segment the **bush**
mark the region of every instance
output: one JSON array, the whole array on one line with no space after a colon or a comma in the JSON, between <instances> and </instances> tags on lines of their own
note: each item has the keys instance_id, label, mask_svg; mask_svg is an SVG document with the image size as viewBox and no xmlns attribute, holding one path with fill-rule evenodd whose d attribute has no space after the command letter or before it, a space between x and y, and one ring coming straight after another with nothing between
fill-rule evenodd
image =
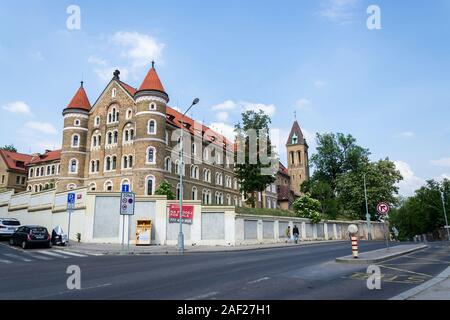
<instances>
[{"instance_id":1,"label":"bush","mask_svg":"<svg viewBox=\"0 0 450 320\"><path fill-rule=\"evenodd\" d=\"M171 184L165 180L161 182L161 183L155 192L156 195L166 195L168 200L175 200L175 194L173 193Z\"/></svg>"},{"instance_id":2,"label":"bush","mask_svg":"<svg viewBox=\"0 0 450 320\"><path fill-rule=\"evenodd\" d=\"M293 204L294 209L298 217L306 218L310 219L313 224L315 224L321 221L321 215L320 213L321 205L320 201L312 198L308 194L296 199Z\"/></svg>"}]
</instances>

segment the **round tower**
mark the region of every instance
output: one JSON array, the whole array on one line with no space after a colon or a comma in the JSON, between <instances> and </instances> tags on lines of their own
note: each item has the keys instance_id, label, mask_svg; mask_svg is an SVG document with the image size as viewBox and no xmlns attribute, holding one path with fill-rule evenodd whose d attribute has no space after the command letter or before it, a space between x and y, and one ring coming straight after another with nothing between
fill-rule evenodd
<instances>
[{"instance_id":1,"label":"round tower","mask_svg":"<svg viewBox=\"0 0 450 320\"><path fill-rule=\"evenodd\" d=\"M152 66L134 97L136 104L136 135L134 145L136 152L136 157L135 164L133 168L134 191L138 194L153 195L157 187L164 179L164 160L166 152L166 109L169 98L155 70L154 62L152 62Z\"/></svg>"},{"instance_id":2,"label":"round tower","mask_svg":"<svg viewBox=\"0 0 450 320\"><path fill-rule=\"evenodd\" d=\"M68 105L63 111L64 122L63 137L61 155L61 163L60 176L57 191L62 191L84 186L84 177L86 153L89 113L91 105L83 86L83 81L80 87Z\"/></svg>"}]
</instances>

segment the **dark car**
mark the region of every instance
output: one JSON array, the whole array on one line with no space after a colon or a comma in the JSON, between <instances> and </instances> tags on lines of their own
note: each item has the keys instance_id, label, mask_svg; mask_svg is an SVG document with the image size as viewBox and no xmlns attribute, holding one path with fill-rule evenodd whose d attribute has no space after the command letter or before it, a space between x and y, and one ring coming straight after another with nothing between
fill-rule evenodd
<instances>
[{"instance_id":1,"label":"dark car","mask_svg":"<svg viewBox=\"0 0 450 320\"><path fill-rule=\"evenodd\" d=\"M45 227L39 226L21 226L14 232L9 241L10 245L20 245L24 250L32 245L43 245L47 247L52 248L51 237L48 231Z\"/></svg>"}]
</instances>

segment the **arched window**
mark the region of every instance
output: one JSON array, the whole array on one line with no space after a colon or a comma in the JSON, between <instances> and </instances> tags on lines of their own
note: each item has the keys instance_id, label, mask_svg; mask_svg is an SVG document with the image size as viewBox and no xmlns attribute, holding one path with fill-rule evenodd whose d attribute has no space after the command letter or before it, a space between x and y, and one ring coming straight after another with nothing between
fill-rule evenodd
<instances>
[{"instance_id":1,"label":"arched window","mask_svg":"<svg viewBox=\"0 0 450 320\"><path fill-rule=\"evenodd\" d=\"M112 182L108 180L108 181L105 182L104 187L104 191L113 191L113 184Z\"/></svg>"},{"instance_id":2,"label":"arched window","mask_svg":"<svg viewBox=\"0 0 450 320\"><path fill-rule=\"evenodd\" d=\"M238 206L238 197L236 196L234 196L234 206Z\"/></svg>"},{"instance_id":3,"label":"arched window","mask_svg":"<svg viewBox=\"0 0 450 320\"><path fill-rule=\"evenodd\" d=\"M231 196L229 195L226 196L227 200L227 205L230 206L231 204Z\"/></svg>"},{"instance_id":4,"label":"arched window","mask_svg":"<svg viewBox=\"0 0 450 320\"><path fill-rule=\"evenodd\" d=\"M128 156L123 156L123 168L126 169L128 168Z\"/></svg>"},{"instance_id":5,"label":"arched window","mask_svg":"<svg viewBox=\"0 0 450 320\"><path fill-rule=\"evenodd\" d=\"M94 135L92 138L92 147L96 147L97 145L97 136Z\"/></svg>"},{"instance_id":6,"label":"arched window","mask_svg":"<svg viewBox=\"0 0 450 320\"><path fill-rule=\"evenodd\" d=\"M69 173L77 173L78 169L78 161L75 159L71 159L70 162Z\"/></svg>"},{"instance_id":7,"label":"arched window","mask_svg":"<svg viewBox=\"0 0 450 320\"><path fill-rule=\"evenodd\" d=\"M197 155L197 148L195 143L192 143L191 150L191 152L193 156Z\"/></svg>"},{"instance_id":8,"label":"arched window","mask_svg":"<svg viewBox=\"0 0 450 320\"><path fill-rule=\"evenodd\" d=\"M32 191L32 186L29 185L27 188L27 191Z\"/></svg>"},{"instance_id":9,"label":"arched window","mask_svg":"<svg viewBox=\"0 0 450 320\"><path fill-rule=\"evenodd\" d=\"M169 172L171 172L171 166L172 162L170 157L166 157L165 160L164 169Z\"/></svg>"},{"instance_id":10,"label":"arched window","mask_svg":"<svg viewBox=\"0 0 450 320\"><path fill-rule=\"evenodd\" d=\"M197 193L198 195L197 187L193 186L192 189L191 196L192 200L197 200L197 195L198 197Z\"/></svg>"},{"instance_id":11,"label":"arched window","mask_svg":"<svg viewBox=\"0 0 450 320\"><path fill-rule=\"evenodd\" d=\"M95 125L95 126L99 126L100 124L100 117L98 116L96 117L95 118L95 123L94 121Z\"/></svg>"},{"instance_id":12,"label":"arched window","mask_svg":"<svg viewBox=\"0 0 450 320\"><path fill-rule=\"evenodd\" d=\"M112 170L116 170L116 166L117 158L118 157L114 156L112 158Z\"/></svg>"},{"instance_id":13,"label":"arched window","mask_svg":"<svg viewBox=\"0 0 450 320\"><path fill-rule=\"evenodd\" d=\"M133 157L131 154L128 158L128 167L131 168L133 167Z\"/></svg>"},{"instance_id":14,"label":"arched window","mask_svg":"<svg viewBox=\"0 0 450 320\"><path fill-rule=\"evenodd\" d=\"M117 89L115 88L113 88L111 93L111 97L114 98L115 98L117 93Z\"/></svg>"},{"instance_id":15,"label":"arched window","mask_svg":"<svg viewBox=\"0 0 450 320\"><path fill-rule=\"evenodd\" d=\"M44 176L44 167L40 167L40 176Z\"/></svg>"},{"instance_id":16,"label":"arched window","mask_svg":"<svg viewBox=\"0 0 450 320\"><path fill-rule=\"evenodd\" d=\"M112 140L113 142L112 138L113 136L112 132L108 132L107 135L107 143L108 145L112 144Z\"/></svg>"},{"instance_id":17,"label":"arched window","mask_svg":"<svg viewBox=\"0 0 450 320\"><path fill-rule=\"evenodd\" d=\"M129 108L126 112L126 118L127 120L131 119L132 115L132 110L130 109Z\"/></svg>"},{"instance_id":18,"label":"arched window","mask_svg":"<svg viewBox=\"0 0 450 320\"><path fill-rule=\"evenodd\" d=\"M114 131L114 139L113 140L114 144L117 144L118 142L118 131L116 131L118 130Z\"/></svg>"},{"instance_id":19,"label":"arched window","mask_svg":"<svg viewBox=\"0 0 450 320\"><path fill-rule=\"evenodd\" d=\"M74 122L74 126L80 126L80 120L79 119L75 119Z\"/></svg>"},{"instance_id":20,"label":"arched window","mask_svg":"<svg viewBox=\"0 0 450 320\"><path fill-rule=\"evenodd\" d=\"M150 175L146 177L145 190L145 194L148 195L154 195L155 191L155 177L151 175Z\"/></svg>"},{"instance_id":21,"label":"arched window","mask_svg":"<svg viewBox=\"0 0 450 320\"><path fill-rule=\"evenodd\" d=\"M156 104L152 102L152 103L149 104L149 109L151 110L155 110L156 108Z\"/></svg>"},{"instance_id":22,"label":"arched window","mask_svg":"<svg viewBox=\"0 0 450 320\"><path fill-rule=\"evenodd\" d=\"M29 177L32 178L34 173L34 169L32 168L31 168L29 173Z\"/></svg>"},{"instance_id":23,"label":"arched window","mask_svg":"<svg viewBox=\"0 0 450 320\"><path fill-rule=\"evenodd\" d=\"M46 173L46 175L50 175L50 168L51 170L50 166L45 167L47 168Z\"/></svg>"},{"instance_id":24,"label":"arched window","mask_svg":"<svg viewBox=\"0 0 450 320\"><path fill-rule=\"evenodd\" d=\"M91 172L91 173L95 172L95 162L93 159L91 162L91 168L90 166Z\"/></svg>"},{"instance_id":25,"label":"arched window","mask_svg":"<svg viewBox=\"0 0 450 320\"><path fill-rule=\"evenodd\" d=\"M192 165L190 169L191 169L190 175L191 173L191 178L197 179L199 178L198 174L199 176L199 170L198 166L194 165Z\"/></svg>"},{"instance_id":26,"label":"arched window","mask_svg":"<svg viewBox=\"0 0 450 320\"><path fill-rule=\"evenodd\" d=\"M105 162L105 171L110 171L111 169L111 159L108 155L108 157L106 157Z\"/></svg>"},{"instance_id":27,"label":"arched window","mask_svg":"<svg viewBox=\"0 0 450 320\"><path fill-rule=\"evenodd\" d=\"M72 190L76 188L77 186L76 185L72 183L73 184L68 184L67 186L67 190ZM40 185L40 190L42 186L43 185Z\"/></svg>"},{"instance_id":28,"label":"arched window","mask_svg":"<svg viewBox=\"0 0 450 320\"><path fill-rule=\"evenodd\" d=\"M55 173L56 168L55 165L52 165L51 168L51 174L54 175Z\"/></svg>"},{"instance_id":29,"label":"arched window","mask_svg":"<svg viewBox=\"0 0 450 320\"><path fill-rule=\"evenodd\" d=\"M72 143L71 147L75 148L78 147L79 147L79 140L80 138L78 134L74 134L72 137Z\"/></svg>"},{"instance_id":30,"label":"arched window","mask_svg":"<svg viewBox=\"0 0 450 320\"><path fill-rule=\"evenodd\" d=\"M155 120L152 119L148 121L148 134L152 134L152 135L156 134L156 132L157 128L156 130L157 125Z\"/></svg>"},{"instance_id":31,"label":"arched window","mask_svg":"<svg viewBox=\"0 0 450 320\"><path fill-rule=\"evenodd\" d=\"M95 191L96 189L96 183L93 182L89 184L89 190L91 191Z\"/></svg>"},{"instance_id":32,"label":"arched window","mask_svg":"<svg viewBox=\"0 0 450 320\"><path fill-rule=\"evenodd\" d=\"M148 147L147 150L147 163L150 164L155 164L156 162L156 149L153 147Z\"/></svg>"}]
</instances>

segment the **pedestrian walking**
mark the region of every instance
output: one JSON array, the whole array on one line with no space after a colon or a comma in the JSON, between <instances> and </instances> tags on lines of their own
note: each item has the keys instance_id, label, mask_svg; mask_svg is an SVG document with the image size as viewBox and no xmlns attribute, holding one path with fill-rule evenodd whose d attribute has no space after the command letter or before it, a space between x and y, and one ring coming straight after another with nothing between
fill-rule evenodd
<instances>
[{"instance_id":1,"label":"pedestrian walking","mask_svg":"<svg viewBox=\"0 0 450 320\"><path fill-rule=\"evenodd\" d=\"M297 226L295 225L294 224L293 232L294 240L296 244L298 243L299 235L299 230Z\"/></svg>"},{"instance_id":2,"label":"pedestrian walking","mask_svg":"<svg viewBox=\"0 0 450 320\"><path fill-rule=\"evenodd\" d=\"M285 234L287 238L287 240L285 241L287 244L290 239L291 235L290 229L290 226L288 226L285 232Z\"/></svg>"}]
</instances>

